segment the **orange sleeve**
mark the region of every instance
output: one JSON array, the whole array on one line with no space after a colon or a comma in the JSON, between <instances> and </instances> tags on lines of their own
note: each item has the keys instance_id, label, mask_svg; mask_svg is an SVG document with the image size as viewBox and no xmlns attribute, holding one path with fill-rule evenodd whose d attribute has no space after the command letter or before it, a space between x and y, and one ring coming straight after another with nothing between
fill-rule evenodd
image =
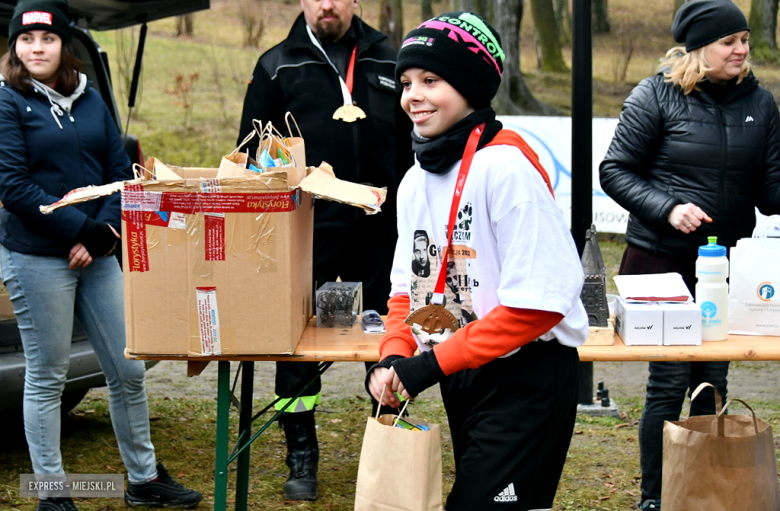
<instances>
[{"instance_id":1,"label":"orange sleeve","mask_svg":"<svg viewBox=\"0 0 780 511\"><path fill-rule=\"evenodd\" d=\"M449 375L467 368L475 369L533 341L559 323L565 317L559 313L528 309L522 309L498 306L483 318L473 322L456 331L454 335L446 341L434 347L434 353L443 373Z\"/></svg>"},{"instance_id":2,"label":"orange sleeve","mask_svg":"<svg viewBox=\"0 0 780 511\"><path fill-rule=\"evenodd\" d=\"M388 314L385 323L386 334L380 342L380 361L391 355L396 355L404 357L412 357L417 348L417 344L411 332L411 327L404 322L410 312L410 299L408 295L399 295L389 299L388 304Z\"/></svg>"}]
</instances>

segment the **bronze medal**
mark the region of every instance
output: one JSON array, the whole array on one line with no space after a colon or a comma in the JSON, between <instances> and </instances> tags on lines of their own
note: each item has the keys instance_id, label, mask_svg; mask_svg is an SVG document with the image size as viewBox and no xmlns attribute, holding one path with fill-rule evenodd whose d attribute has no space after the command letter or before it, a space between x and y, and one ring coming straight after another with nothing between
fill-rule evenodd
<instances>
[{"instance_id":1,"label":"bronze medal","mask_svg":"<svg viewBox=\"0 0 780 511\"><path fill-rule=\"evenodd\" d=\"M432 303L414 311L406 318L405 323L411 326L415 324L420 325L422 330L430 334L435 334L440 333L447 328L454 332L459 328L459 323L456 317L443 305L437 305Z\"/></svg>"}]
</instances>

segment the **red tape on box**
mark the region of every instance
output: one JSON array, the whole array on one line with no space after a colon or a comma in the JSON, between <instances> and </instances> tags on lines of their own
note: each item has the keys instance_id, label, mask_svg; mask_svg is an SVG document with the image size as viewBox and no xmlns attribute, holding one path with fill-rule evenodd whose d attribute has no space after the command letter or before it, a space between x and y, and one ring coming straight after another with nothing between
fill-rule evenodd
<instances>
[{"instance_id":1,"label":"red tape on box","mask_svg":"<svg viewBox=\"0 0 780 511\"><path fill-rule=\"evenodd\" d=\"M225 261L225 220L224 213L205 213L205 260L210 261Z\"/></svg>"},{"instance_id":2,"label":"red tape on box","mask_svg":"<svg viewBox=\"0 0 780 511\"><path fill-rule=\"evenodd\" d=\"M129 271L149 272L149 267L145 225L168 227L172 213L196 214L205 213L205 261L225 261L225 220L224 213L244 213L289 212L294 211L300 203L300 190L286 192L245 194L235 193L208 193L219 190L218 183L207 182L204 188L205 193L159 192L145 192L141 184L127 185L122 192L122 218L127 222L128 240L128 259L131 263Z\"/></svg>"},{"instance_id":3,"label":"red tape on box","mask_svg":"<svg viewBox=\"0 0 780 511\"><path fill-rule=\"evenodd\" d=\"M146 235L145 218L145 213L141 210L123 212L123 217L126 221L127 241L127 260L129 263L129 271L134 272L144 272L149 271L149 264ZM127 185L125 189L132 193L144 192L141 184L135 185Z\"/></svg>"},{"instance_id":4,"label":"red tape on box","mask_svg":"<svg viewBox=\"0 0 780 511\"><path fill-rule=\"evenodd\" d=\"M176 212L188 214L203 213L235 213L290 212L295 210L299 202L299 191L275 193L242 194L238 193L190 193L168 192L149 192L125 189L122 193L122 211L167 212Z\"/></svg>"}]
</instances>

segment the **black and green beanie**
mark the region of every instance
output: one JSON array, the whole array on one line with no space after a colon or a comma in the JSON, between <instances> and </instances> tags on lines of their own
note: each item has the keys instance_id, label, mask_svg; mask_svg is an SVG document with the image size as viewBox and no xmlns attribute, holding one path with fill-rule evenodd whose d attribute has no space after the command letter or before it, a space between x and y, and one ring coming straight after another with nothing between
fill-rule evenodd
<instances>
[{"instance_id":1,"label":"black and green beanie","mask_svg":"<svg viewBox=\"0 0 780 511\"><path fill-rule=\"evenodd\" d=\"M395 71L397 80L408 68L421 68L437 74L455 88L476 110L489 106L499 87L503 70L505 56L501 46L500 36L490 24L475 13L459 11L446 13L426 21L407 34L398 53Z\"/></svg>"},{"instance_id":2,"label":"black and green beanie","mask_svg":"<svg viewBox=\"0 0 780 511\"><path fill-rule=\"evenodd\" d=\"M69 6L67 0L20 0L16 6L9 27L9 44L15 40L21 33L34 30L43 30L55 33L68 42L72 40L69 24Z\"/></svg>"}]
</instances>

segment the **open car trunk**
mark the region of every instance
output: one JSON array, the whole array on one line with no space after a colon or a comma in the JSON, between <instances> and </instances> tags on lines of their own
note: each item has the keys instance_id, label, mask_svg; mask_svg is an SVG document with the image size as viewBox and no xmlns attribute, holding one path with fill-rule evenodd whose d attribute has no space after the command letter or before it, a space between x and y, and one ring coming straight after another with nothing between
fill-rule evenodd
<instances>
[{"instance_id":1,"label":"open car trunk","mask_svg":"<svg viewBox=\"0 0 780 511\"><path fill-rule=\"evenodd\" d=\"M210 0L69 0L71 14L80 27L92 30L111 30L127 27L168 17L187 14L195 11L208 9L210 5ZM17 1L13 0L0 0L0 18L4 23L7 30L7 25Z\"/></svg>"}]
</instances>

